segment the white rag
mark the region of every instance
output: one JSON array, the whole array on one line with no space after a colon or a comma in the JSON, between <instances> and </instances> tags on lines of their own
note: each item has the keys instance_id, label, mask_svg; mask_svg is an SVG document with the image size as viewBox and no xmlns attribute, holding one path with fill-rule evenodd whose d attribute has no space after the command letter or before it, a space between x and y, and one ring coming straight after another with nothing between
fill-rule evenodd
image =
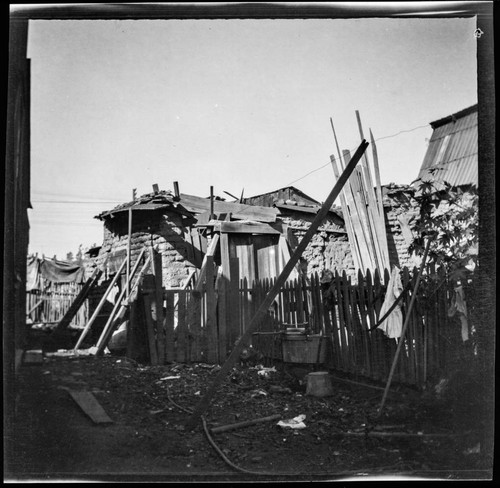
<instances>
[{"instance_id":1,"label":"white rag","mask_svg":"<svg viewBox=\"0 0 500 488\"><path fill-rule=\"evenodd\" d=\"M385 313L389 310L395 301L403 291L399 268L394 265L388 285L385 299L381 308L379 316L383 317ZM400 303L398 304L385 320L377 327L382 330L388 338L399 338L402 332L403 316Z\"/></svg>"}]
</instances>

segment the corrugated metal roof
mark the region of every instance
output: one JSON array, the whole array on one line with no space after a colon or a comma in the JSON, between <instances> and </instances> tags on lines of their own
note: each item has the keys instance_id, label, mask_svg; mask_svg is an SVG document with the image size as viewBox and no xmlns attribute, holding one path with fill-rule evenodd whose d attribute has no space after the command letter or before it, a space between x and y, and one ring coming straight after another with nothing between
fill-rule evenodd
<instances>
[{"instance_id":1,"label":"corrugated metal roof","mask_svg":"<svg viewBox=\"0 0 500 488\"><path fill-rule=\"evenodd\" d=\"M454 186L473 184L477 186L478 178L477 105L435 122L431 124L434 130L419 173L419 178L425 181L430 181L438 183L446 181Z\"/></svg>"}]
</instances>

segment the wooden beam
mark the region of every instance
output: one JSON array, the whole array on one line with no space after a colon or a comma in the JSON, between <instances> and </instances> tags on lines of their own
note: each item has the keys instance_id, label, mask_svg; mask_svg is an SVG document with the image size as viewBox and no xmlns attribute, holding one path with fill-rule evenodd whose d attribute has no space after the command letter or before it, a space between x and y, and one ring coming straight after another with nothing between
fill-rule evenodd
<instances>
[{"instance_id":1,"label":"wooden beam","mask_svg":"<svg viewBox=\"0 0 500 488\"><path fill-rule=\"evenodd\" d=\"M280 414L275 414L273 415L256 419L244 421L232 424L214 427L210 429L213 434L230 431L230 430L234 430L261 423L267 422L280 419L283 416Z\"/></svg>"},{"instance_id":2,"label":"wooden beam","mask_svg":"<svg viewBox=\"0 0 500 488\"><path fill-rule=\"evenodd\" d=\"M164 299L162 277L162 255L157 251L151 247L150 250L150 256L155 282L155 294L153 302L156 319L156 327L158 347L158 360L161 365L165 364L164 343L164 324L163 305Z\"/></svg>"},{"instance_id":3,"label":"wooden beam","mask_svg":"<svg viewBox=\"0 0 500 488\"><path fill-rule=\"evenodd\" d=\"M277 235L281 234L280 230L279 230L268 224L263 223L261 224L255 224L236 222L221 222L218 224L216 224L216 229L220 230L220 232L227 233L238 233L261 234L270 234Z\"/></svg>"},{"instance_id":4,"label":"wooden beam","mask_svg":"<svg viewBox=\"0 0 500 488\"><path fill-rule=\"evenodd\" d=\"M92 393L87 391L79 391L69 390L70 395L86 415L90 417L93 422L98 424L103 423L112 423L113 421L107 414L103 408L98 402Z\"/></svg>"},{"instance_id":5,"label":"wooden beam","mask_svg":"<svg viewBox=\"0 0 500 488\"><path fill-rule=\"evenodd\" d=\"M365 140L360 145L349 164L337 182L297 247L295 251L256 312L249 324L247 329L237 342L231 353L214 380L196 406L191 417L188 420L186 427L193 428L196 424L199 418L208 407L213 396L221 382L227 375L234 365L246 343L250 340L253 332L260 321L267 313L269 308L303 253L312 238L328 213L331 207L343 188L349 177L365 151L368 144Z\"/></svg>"},{"instance_id":6,"label":"wooden beam","mask_svg":"<svg viewBox=\"0 0 500 488\"><path fill-rule=\"evenodd\" d=\"M83 304L91 290L97 283L103 271L99 268L95 268L91 276L84 285L66 313L60 321L54 330L55 331L60 331L65 329L69 325L76 314ZM43 302L41 301L27 314L29 314L37 307Z\"/></svg>"},{"instance_id":7,"label":"wooden beam","mask_svg":"<svg viewBox=\"0 0 500 488\"><path fill-rule=\"evenodd\" d=\"M78 340L74 348L74 352L79 348L91 327L98 315L105 302L108 295L111 290L116 282L127 262L129 258L126 258L122 263L108 287L106 291L89 321L80 335Z\"/></svg>"},{"instance_id":8,"label":"wooden beam","mask_svg":"<svg viewBox=\"0 0 500 488\"><path fill-rule=\"evenodd\" d=\"M369 237L367 233L367 226L359 189L359 177L356 171L349 179L349 184L347 188L348 199L350 199L350 204L351 215L353 219L353 229L359 246L361 259L363 267L362 269L363 273L368 269L373 269L373 256L370 248L369 247ZM350 150L343 150L344 161L347 165L351 159Z\"/></svg>"},{"instance_id":9,"label":"wooden beam","mask_svg":"<svg viewBox=\"0 0 500 488\"><path fill-rule=\"evenodd\" d=\"M347 191L343 190L340 195L341 199L341 204L343 212L345 225L347 230L348 238L355 267L356 270L362 269L361 267L362 263L359 249L357 241L355 235L353 227L353 223L352 218L350 214L350 210L348 206L346 197ZM338 180L340 174L336 164L335 156L330 156L330 157L335 179ZM339 163L340 166L340 160Z\"/></svg>"},{"instance_id":10,"label":"wooden beam","mask_svg":"<svg viewBox=\"0 0 500 488\"><path fill-rule=\"evenodd\" d=\"M411 314L416 298L422 274L428 254L431 240L428 238L426 245L412 294L410 303L406 312L406 317L403 326L397 349L392 363L391 368L384 392L377 414L377 418L381 415L392 380L400 353L401 348L404 342L404 337L412 314Z\"/></svg>"},{"instance_id":11,"label":"wooden beam","mask_svg":"<svg viewBox=\"0 0 500 488\"><path fill-rule=\"evenodd\" d=\"M106 346L116 325L118 319L121 319L127 307L127 303L122 303L125 294L126 286L122 291L117 299L114 307L102 332L96 345L97 348L96 355L101 354ZM138 284L141 277L150 262L150 258L148 257L138 276L130 293L132 293ZM132 280L136 272L146 248L143 249L132 270L130 276L130 280ZM118 307L120 307L120 309L117 314Z\"/></svg>"},{"instance_id":12,"label":"wooden beam","mask_svg":"<svg viewBox=\"0 0 500 488\"><path fill-rule=\"evenodd\" d=\"M379 167L378 155L376 146L372 131L370 130L370 136L372 147L372 151L374 163L374 170L375 174L378 204L378 208L380 219L380 234L379 236L382 240L382 251L383 251L386 268L390 270L390 264L388 248L388 244L387 233L385 223L385 214L383 206L383 199Z\"/></svg>"},{"instance_id":13,"label":"wooden beam","mask_svg":"<svg viewBox=\"0 0 500 488\"><path fill-rule=\"evenodd\" d=\"M218 359L217 328L216 310L217 304L215 291L214 272L214 261L213 256L207 256L206 277L206 306L207 320L206 325L207 343L208 349L207 354L207 358L208 363L213 364L217 363Z\"/></svg>"},{"instance_id":14,"label":"wooden beam","mask_svg":"<svg viewBox=\"0 0 500 488\"><path fill-rule=\"evenodd\" d=\"M214 234L211 241L203 260L198 279L195 288L198 291L200 291L203 285L202 284L205 278L206 273L206 269L208 256L214 256L218 246L219 242L219 234Z\"/></svg>"}]
</instances>

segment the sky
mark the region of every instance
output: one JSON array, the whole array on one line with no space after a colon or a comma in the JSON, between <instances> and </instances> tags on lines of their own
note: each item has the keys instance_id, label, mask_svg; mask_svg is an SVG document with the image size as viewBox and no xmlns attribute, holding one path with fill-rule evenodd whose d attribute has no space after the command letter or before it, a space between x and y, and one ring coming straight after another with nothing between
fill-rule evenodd
<instances>
[{"instance_id":1,"label":"sky","mask_svg":"<svg viewBox=\"0 0 500 488\"><path fill-rule=\"evenodd\" d=\"M30 251L64 259L67 253L102 242L103 225L94 215L131 200L134 187L139 195L151 192L154 183L162 190L172 190L176 180L182 193L208 197L211 184L216 195L232 200L224 191L237 195L252 196L292 185L321 202L325 200L335 183L329 155L337 153L331 125L331 117L341 149L355 150L361 142L355 112L359 111L366 140L371 129L376 140L382 184L408 184L416 179L432 132L429 123L477 103L475 18L421 19L372 19L190 20L30 20L27 57L31 58L31 169ZM372 148L367 149L370 165Z\"/></svg>"}]
</instances>

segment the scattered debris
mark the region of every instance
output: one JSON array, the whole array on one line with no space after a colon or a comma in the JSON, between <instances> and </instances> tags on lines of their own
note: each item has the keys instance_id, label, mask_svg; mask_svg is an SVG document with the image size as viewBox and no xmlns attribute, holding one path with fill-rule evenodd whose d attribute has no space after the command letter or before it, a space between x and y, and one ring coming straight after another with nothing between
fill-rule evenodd
<instances>
[{"instance_id":1,"label":"scattered debris","mask_svg":"<svg viewBox=\"0 0 500 488\"><path fill-rule=\"evenodd\" d=\"M300 415L294 418L283 421L280 421L276 424L281 427L295 429L293 430L298 430L306 428L306 424L302 421L304 421L306 417L305 413Z\"/></svg>"},{"instance_id":2,"label":"scattered debris","mask_svg":"<svg viewBox=\"0 0 500 488\"><path fill-rule=\"evenodd\" d=\"M258 370L258 375L267 378L271 376L271 373L276 373L277 371L275 367L274 366L269 368L264 367L261 365L259 365L254 368Z\"/></svg>"},{"instance_id":3,"label":"scattered debris","mask_svg":"<svg viewBox=\"0 0 500 488\"><path fill-rule=\"evenodd\" d=\"M246 427L248 426L266 422L276 420L282 416L278 414L252 420L244 421L238 423L222 426L214 427L210 429L213 434L218 433L224 432L237 429Z\"/></svg>"},{"instance_id":4,"label":"scattered debris","mask_svg":"<svg viewBox=\"0 0 500 488\"><path fill-rule=\"evenodd\" d=\"M24 360L24 364L30 365L33 364L38 364L43 363L43 354L42 350L29 350L25 352Z\"/></svg>"},{"instance_id":5,"label":"scattered debris","mask_svg":"<svg viewBox=\"0 0 500 488\"><path fill-rule=\"evenodd\" d=\"M481 447L480 443L478 443L475 446L465 450L463 453L464 455L479 454L481 451Z\"/></svg>"}]
</instances>

